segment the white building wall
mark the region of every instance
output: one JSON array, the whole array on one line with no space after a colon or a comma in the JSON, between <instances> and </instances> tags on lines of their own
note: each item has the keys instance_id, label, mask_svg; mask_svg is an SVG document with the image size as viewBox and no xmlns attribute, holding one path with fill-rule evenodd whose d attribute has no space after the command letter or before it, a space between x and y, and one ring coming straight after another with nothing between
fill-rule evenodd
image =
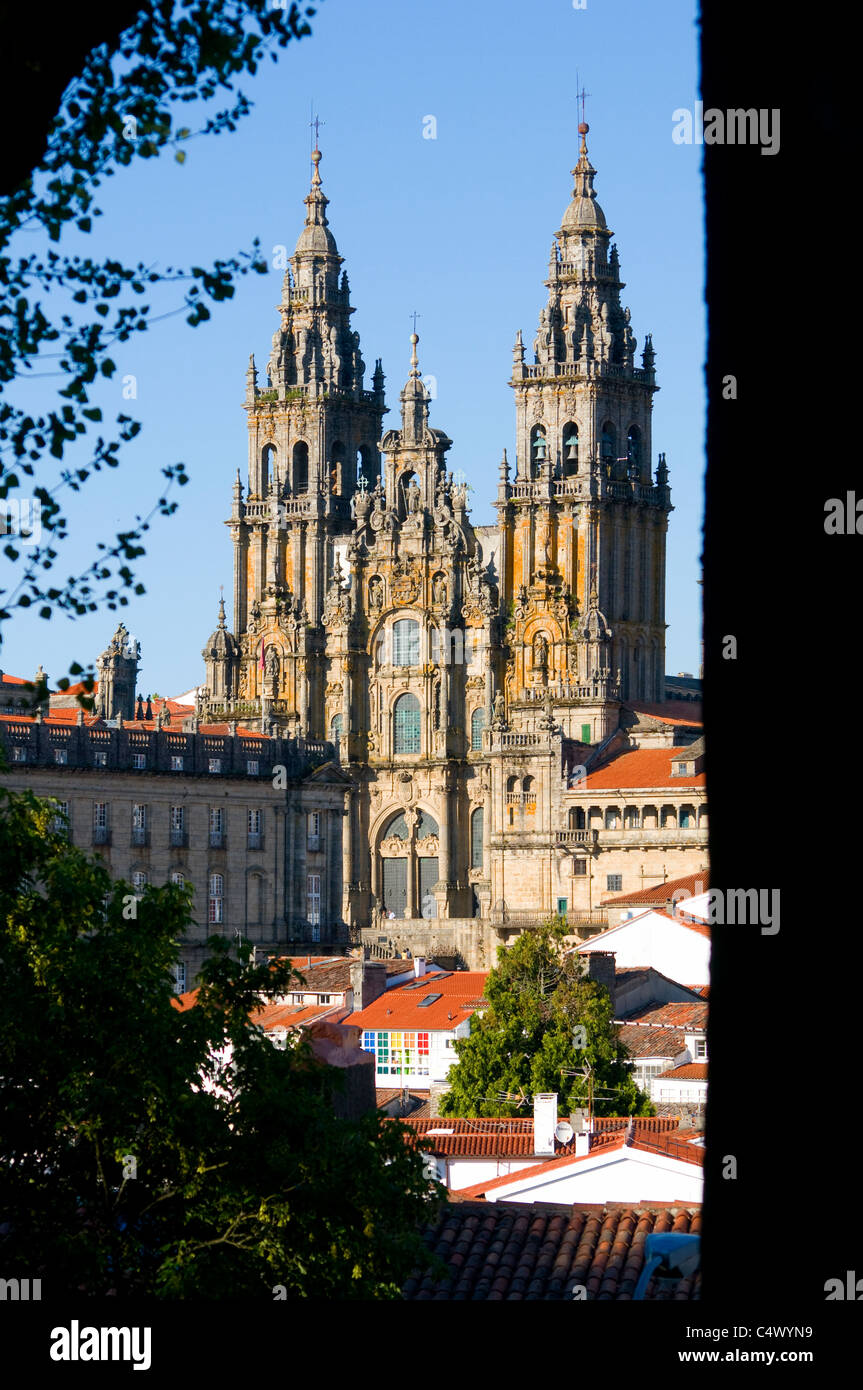
<instances>
[{"instance_id":1,"label":"white building wall","mask_svg":"<svg viewBox=\"0 0 863 1390\"><path fill-rule=\"evenodd\" d=\"M620 924L579 947L579 954L586 954L593 950L614 952L616 967L652 967L674 980L687 985L709 984L710 940L698 931L677 923L651 910Z\"/></svg>"},{"instance_id":2,"label":"white building wall","mask_svg":"<svg viewBox=\"0 0 863 1390\"><path fill-rule=\"evenodd\" d=\"M662 1201L701 1202L703 1191L703 1168L699 1165L637 1150L616 1152L574 1164L560 1170L537 1176L535 1183L516 1189L503 1188L489 1191L485 1196L488 1201L571 1203L605 1203L611 1201L631 1203Z\"/></svg>"}]
</instances>

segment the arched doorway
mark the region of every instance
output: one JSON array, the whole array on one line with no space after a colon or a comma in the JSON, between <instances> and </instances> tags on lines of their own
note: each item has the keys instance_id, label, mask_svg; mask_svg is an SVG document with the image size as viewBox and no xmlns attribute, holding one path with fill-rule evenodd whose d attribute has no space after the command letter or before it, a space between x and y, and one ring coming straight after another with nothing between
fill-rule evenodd
<instances>
[{"instance_id":1,"label":"arched doorway","mask_svg":"<svg viewBox=\"0 0 863 1390\"><path fill-rule=\"evenodd\" d=\"M378 842L377 865L377 895L384 918L436 917L437 907L432 890L439 879L439 825L427 811L410 808L394 815L385 823Z\"/></svg>"}]
</instances>

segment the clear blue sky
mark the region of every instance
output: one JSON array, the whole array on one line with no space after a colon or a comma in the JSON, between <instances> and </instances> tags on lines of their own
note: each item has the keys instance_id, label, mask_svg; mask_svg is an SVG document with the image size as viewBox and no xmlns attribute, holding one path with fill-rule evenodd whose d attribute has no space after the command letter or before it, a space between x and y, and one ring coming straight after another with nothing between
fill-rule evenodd
<instances>
[{"instance_id":1,"label":"clear blue sky","mask_svg":"<svg viewBox=\"0 0 863 1390\"><path fill-rule=\"evenodd\" d=\"M389 408L385 429L397 424L398 394L409 367L410 312L419 310L420 368L438 379L431 421L452 437L451 468L464 470L471 484L473 520L490 523L502 448L514 456L514 406L508 380L516 329L531 345L542 305L549 247L569 198L577 149L576 69L588 92L589 145L599 199L616 239L639 353L646 333L653 332L659 385L654 412L654 451L668 454L673 502L668 542L666 671L698 673L700 632L699 561L703 502L705 317L701 148L672 142L672 112L698 98L696 15L691 0L591 0L579 11L567 0L477 0L421 5L410 0L321 0L312 36L294 44L244 85L256 106L234 133L189 142L187 160L138 161L98 189L103 214L93 235L60 246L163 266L205 263L261 241L265 254L284 244L291 253L302 224L309 174L309 110L312 99L321 116L322 175L331 226L348 270L368 380L377 355L383 358ZM211 321L192 330L180 313L117 349L118 374L101 395L104 408L130 410L144 425L115 474L101 475L69 502L70 540L63 544L62 575L84 568L96 555L96 544L148 510L161 490L160 467L182 459L191 476L174 517L155 519L138 572L148 591L120 612L46 621L21 611L7 628L0 663L7 672L29 676L40 662L54 680L75 660L96 659L120 617L142 643L141 691L176 694L203 680L201 648L215 625L220 583L231 596L231 548L225 523L237 466L246 480L244 376L250 350L264 371L275 321L283 270L240 280L234 300L213 307ZM124 403L119 382L126 373L137 377L138 400ZM164 289L154 302L154 315L181 303L176 291ZM44 386L34 381L21 396L33 410ZM436 117L437 139L423 139L423 118Z\"/></svg>"}]
</instances>

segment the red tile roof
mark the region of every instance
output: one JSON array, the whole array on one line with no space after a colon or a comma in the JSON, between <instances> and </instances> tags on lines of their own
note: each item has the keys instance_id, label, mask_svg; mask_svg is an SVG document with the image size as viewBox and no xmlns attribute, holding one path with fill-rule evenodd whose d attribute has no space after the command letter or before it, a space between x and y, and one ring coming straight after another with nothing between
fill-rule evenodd
<instances>
[{"instance_id":1,"label":"red tile roof","mask_svg":"<svg viewBox=\"0 0 863 1390\"><path fill-rule=\"evenodd\" d=\"M425 977L391 989L364 1009L351 1015L350 1022L366 1029L381 1030L453 1030L483 1004L482 995L489 971L459 971L449 974ZM425 1006L421 1002L430 995L441 995L437 1000Z\"/></svg>"},{"instance_id":2,"label":"red tile roof","mask_svg":"<svg viewBox=\"0 0 863 1390\"><path fill-rule=\"evenodd\" d=\"M672 1078L678 1080L688 1080L707 1081L708 1066L707 1062L700 1062L681 1065L660 1074L659 1079Z\"/></svg>"},{"instance_id":3,"label":"red tile roof","mask_svg":"<svg viewBox=\"0 0 863 1390\"><path fill-rule=\"evenodd\" d=\"M591 1134L589 1152L583 1155L575 1155L574 1151L562 1152L547 1160L501 1177L486 1180L458 1190L464 1198L482 1198L486 1193L511 1186L516 1182L536 1178L541 1175L559 1172L590 1161L599 1154L623 1149L647 1152L660 1152L676 1159L703 1167L705 1155L703 1145L693 1143L676 1133L661 1133L643 1134L632 1130ZM701 1137L693 1131L693 1138Z\"/></svg>"},{"instance_id":4,"label":"red tile roof","mask_svg":"<svg viewBox=\"0 0 863 1390\"><path fill-rule=\"evenodd\" d=\"M607 896L602 899L602 908L642 905L647 906L655 905L662 906L677 892L679 903L681 893L691 896L697 896L709 889L709 870L702 871L646 888L612 896Z\"/></svg>"},{"instance_id":5,"label":"red tile roof","mask_svg":"<svg viewBox=\"0 0 863 1390\"><path fill-rule=\"evenodd\" d=\"M646 1006L642 1005L622 1019L627 1024L645 1024L691 1030L707 1028L708 1006L707 1002L697 1003L673 1002L671 1003L652 1003Z\"/></svg>"},{"instance_id":6,"label":"red tile roof","mask_svg":"<svg viewBox=\"0 0 863 1390\"><path fill-rule=\"evenodd\" d=\"M703 772L693 776L672 776L672 761L677 760L687 752L684 747L669 748L648 748L633 750L621 754L596 770L589 771L583 781L579 783L576 789L580 795L590 791L605 789L617 790L636 789L648 789L701 788L706 786L706 776Z\"/></svg>"},{"instance_id":7,"label":"red tile roof","mask_svg":"<svg viewBox=\"0 0 863 1390\"><path fill-rule=\"evenodd\" d=\"M575 1287L585 1288L588 1301L632 1300L644 1262L646 1235L667 1233L698 1234L702 1230L700 1205L656 1204L629 1206L617 1204L559 1207L509 1203L489 1205L462 1200L460 1194L452 1194L435 1227L426 1234L427 1244L449 1269L442 1279L428 1273L415 1272L404 1285L403 1296L407 1300L452 1301L572 1301ZM700 1297L700 1270L691 1277L670 1282L653 1275L644 1294L648 1300L688 1300Z\"/></svg>"},{"instance_id":8,"label":"red tile roof","mask_svg":"<svg viewBox=\"0 0 863 1390\"><path fill-rule=\"evenodd\" d=\"M619 1027L618 1038L633 1058L673 1058L685 1051L685 1037L682 1030L672 1028L648 1027L626 1024Z\"/></svg>"},{"instance_id":9,"label":"red tile roof","mask_svg":"<svg viewBox=\"0 0 863 1390\"><path fill-rule=\"evenodd\" d=\"M452 1157L532 1157L535 1153L533 1117L465 1118L437 1116L428 1118L412 1115L401 1122L410 1128L417 1144L425 1151ZM611 1117L604 1120L594 1120L595 1130L591 1138L591 1148L612 1147L624 1140L630 1121L627 1117ZM637 1136L652 1139L659 1134L675 1134L680 1123L678 1117L633 1117L633 1131ZM555 1140L555 1157L575 1154L575 1139L564 1145Z\"/></svg>"},{"instance_id":10,"label":"red tile roof","mask_svg":"<svg viewBox=\"0 0 863 1390\"><path fill-rule=\"evenodd\" d=\"M24 678L15 676L4 672L2 676L2 683L8 684L21 685L33 684L33 678Z\"/></svg>"},{"instance_id":11,"label":"red tile roof","mask_svg":"<svg viewBox=\"0 0 863 1390\"><path fill-rule=\"evenodd\" d=\"M340 1022L347 1018L349 1011L342 1006L317 1004L310 1005L268 1003L251 1015L251 1022L267 1031L282 1029L291 1029L303 1026L325 1016L332 1022Z\"/></svg>"},{"instance_id":12,"label":"red tile roof","mask_svg":"<svg viewBox=\"0 0 863 1390\"><path fill-rule=\"evenodd\" d=\"M701 702L681 700L659 703L637 702L626 701L626 708L667 724L698 727L703 725Z\"/></svg>"}]
</instances>

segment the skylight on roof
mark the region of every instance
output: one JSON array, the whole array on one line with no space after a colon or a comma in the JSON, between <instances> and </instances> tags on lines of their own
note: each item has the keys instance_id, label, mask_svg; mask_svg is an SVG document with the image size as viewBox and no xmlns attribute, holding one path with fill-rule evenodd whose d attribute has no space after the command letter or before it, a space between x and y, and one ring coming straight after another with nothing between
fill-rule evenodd
<instances>
[{"instance_id":1,"label":"skylight on roof","mask_svg":"<svg viewBox=\"0 0 863 1390\"><path fill-rule=\"evenodd\" d=\"M425 1007L438 1000L443 996L439 993L432 993L427 995L418 1002L418 1007Z\"/></svg>"}]
</instances>

